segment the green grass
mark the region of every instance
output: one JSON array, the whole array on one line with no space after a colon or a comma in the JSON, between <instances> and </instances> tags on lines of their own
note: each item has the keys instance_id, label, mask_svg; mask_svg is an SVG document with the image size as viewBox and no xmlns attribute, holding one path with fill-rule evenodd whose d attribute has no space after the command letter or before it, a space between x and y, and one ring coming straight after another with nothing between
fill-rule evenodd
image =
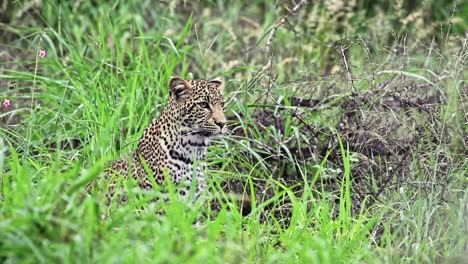
<instances>
[{"instance_id":1,"label":"green grass","mask_svg":"<svg viewBox=\"0 0 468 264\"><path fill-rule=\"evenodd\" d=\"M0 99L9 98L13 105L0 113L0 262L11 263L354 263L464 263L468 260L467 235L468 193L466 171L466 69L466 22L452 12L452 2L429 1L419 9L404 9L401 14L394 5L387 13L380 2L374 6L365 1L358 1L357 6L369 9L367 13L354 9L344 19L336 18L323 3L307 6L278 30L273 40L274 66L271 72L262 70L269 58L265 51L270 30L286 12L283 5L273 9L273 3L236 1L226 4L221 1L210 1L194 4L180 0L168 5L146 1L117 2L110 4L105 1L66 3L47 1L28 10L28 1L9 3L12 15L0 26L4 39L0 44L4 49L0 63ZM218 210L206 204L191 204L173 199L164 204L148 202L157 192L142 193L132 181L121 182L131 198L127 204L108 204L99 189L88 194L86 184L96 181L111 160L133 150L144 129L163 107L168 95L167 86L170 76L177 76L206 79L221 75L227 78L228 116L233 117L234 135L213 142L208 157L210 191L205 198L218 200ZM355 209L354 202L357 188L365 182L355 178L370 159L389 176L388 161L398 170L398 161L362 154L339 125L350 112L362 116L361 130L375 115L405 124L401 130L392 130L384 140L391 143L410 135L419 140L408 156L408 168L369 206ZM375 105L388 93L403 87L409 89L422 86L411 95L423 98L432 94L445 99L437 105L437 119L413 109L391 110L375 113ZM317 108L296 108L290 97L327 100ZM402 25L402 19L420 10L423 18L434 22L421 29L417 21ZM356 81L349 83L339 49L349 45L346 55ZM251 212L245 217L238 205L239 197L249 197ZM296 155L293 149L314 146L314 156L306 158ZM375 192L382 180L376 173L366 178ZM375 88L394 78L398 83L384 91ZM349 101L360 105L358 112L350 109ZM161 207L167 213L163 218L155 214ZM47 51L45 59L38 56L39 48ZM375 126L386 127L382 119L376 119ZM229 192L226 183L236 187L236 193ZM431 17L430 9L442 10ZM436 21L443 26L434 28Z\"/></svg>"}]
</instances>

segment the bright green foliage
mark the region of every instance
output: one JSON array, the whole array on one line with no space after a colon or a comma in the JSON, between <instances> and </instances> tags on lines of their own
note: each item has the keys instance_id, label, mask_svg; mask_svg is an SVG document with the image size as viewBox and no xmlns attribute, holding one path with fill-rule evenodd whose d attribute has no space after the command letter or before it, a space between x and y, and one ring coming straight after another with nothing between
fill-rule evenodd
<instances>
[{"instance_id":1,"label":"bright green foliage","mask_svg":"<svg viewBox=\"0 0 468 264\"><path fill-rule=\"evenodd\" d=\"M194 1L51 1L7 1L8 14L1 14L0 38L0 100L11 99L11 108L0 107L0 262L11 263L364 263L466 263L468 259L467 245L468 183L466 175L466 72L467 45L461 1L426 1L421 5L405 1L317 1L288 16L287 22L275 28L291 3L287 1ZM209 148L210 198L217 198L220 210L215 210L206 204L188 204L172 199L166 204L155 204L138 189L132 181L120 183L129 191L130 203L107 205L105 197L97 191L87 193L86 186L100 176L110 161L134 149L144 129L163 107L168 96L167 83L172 75L188 78L208 79L217 76L226 76L227 116L234 117L238 134L218 140ZM353 212L353 176L363 158L338 133L345 109L340 105L356 93L363 94L393 78L401 78L401 85L424 84L429 88L421 92L445 97L438 118L443 126L438 143L427 140L410 159L407 184L385 190L371 206ZM291 97L328 99L319 109L308 108L309 115L298 121ZM295 142L295 147L317 145L318 159L299 160L289 142ZM350 84L338 49L347 44L346 59L356 80ZM243 217L235 195L250 198L251 213ZM283 127L257 122L262 109L269 111L269 118L281 120ZM418 118L411 119L402 114L405 124L426 126L428 136L435 129ZM232 194L222 188L226 180L241 186L239 194ZM310 125L322 133L318 142L304 133ZM442 185L437 177L445 163L449 165ZM272 58L266 51L272 30L277 30L271 44ZM395 131L391 136L403 137L406 131ZM163 217L154 214L162 207L167 214ZM327 188L326 181L335 180L334 187ZM47 56L39 57L39 50L46 50ZM274 67L264 68L271 58ZM431 188L421 183L435 182ZM329 142L336 147L326 149ZM372 102L365 102L368 111Z\"/></svg>"}]
</instances>

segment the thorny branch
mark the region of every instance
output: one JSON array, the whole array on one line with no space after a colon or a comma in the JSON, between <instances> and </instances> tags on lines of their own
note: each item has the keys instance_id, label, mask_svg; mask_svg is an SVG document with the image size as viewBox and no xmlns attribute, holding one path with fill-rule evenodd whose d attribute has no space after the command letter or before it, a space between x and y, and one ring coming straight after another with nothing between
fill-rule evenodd
<instances>
[{"instance_id":1,"label":"thorny branch","mask_svg":"<svg viewBox=\"0 0 468 264\"><path fill-rule=\"evenodd\" d=\"M268 71L270 81L267 88L265 93L256 100L257 102L266 95L270 93L271 87L272 89L274 79L273 74L273 69L272 71L273 65L274 56L273 49L273 40L276 33L279 28L282 27L287 20L291 15L295 16L300 8L308 2L307 0L302 0L296 4L296 1L292 0L294 6L291 8L287 8L288 14L284 15L273 27L270 31L267 38L266 43L266 51L268 59L267 63L258 72L257 76L261 76L264 72Z\"/></svg>"},{"instance_id":2,"label":"thorny branch","mask_svg":"<svg viewBox=\"0 0 468 264\"><path fill-rule=\"evenodd\" d=\"M338 51L342 59L346 69L348 82L350 83L352 89L352 93L355 94L356 92L356 90L354 84L354 80L351 71L346 55L346 50L350 47L346 46L343 46L341 43L340 47L339 51Z\"/></svg>"},{"instance_id":3,"label":"thorny branch","mask_svg":"<svg viewBox=\"0 0 468 264\"><path fill-rule=\"evenodd\" d=\"M296 16L297 12L303 5L307 4L307 0L302 0L298 3L297 3L293 0L292 3L294 4L293 8L287 8L287 9L289 13L285 15L274 25L269 34L266 43L266 50L268 58L269 58L267 63L266 64L263 68L264 71L269 71L270 73L270 78L273 75L272 70L274 56L273 49L273 39L278 29L282 26L283 26L286 21L289 17L291 15Z\"/></svg>"}]
</instances>

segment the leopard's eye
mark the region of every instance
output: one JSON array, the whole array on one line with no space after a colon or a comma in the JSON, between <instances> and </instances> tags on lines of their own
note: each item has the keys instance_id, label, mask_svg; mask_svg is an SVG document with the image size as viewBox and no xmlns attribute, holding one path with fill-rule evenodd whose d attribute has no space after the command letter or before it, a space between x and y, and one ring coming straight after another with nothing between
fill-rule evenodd
<instances>
[{"instance_id":1,"label":"leopard's eye","mask_svg":"<svg viewBox=\"0 0 468 264\"><path fill-rule=\"evenodd\" d=\"M202 108L210 109L210 107L208 103L206 102L201 102L197 104Z\"/></svg>"}]
</instances>

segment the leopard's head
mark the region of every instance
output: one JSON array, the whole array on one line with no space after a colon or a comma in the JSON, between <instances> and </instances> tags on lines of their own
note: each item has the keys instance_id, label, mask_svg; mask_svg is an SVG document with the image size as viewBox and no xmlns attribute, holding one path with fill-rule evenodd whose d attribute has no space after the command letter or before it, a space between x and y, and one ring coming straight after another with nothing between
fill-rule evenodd
<instances>
[{"instance_id":1,"label":"leopard's head","mask_svg":"<svg viewBox=\"0 0 468 264\"><path fill-rule=\"evenodd\" d=\"M226 127L227 121L224 112L224 105L225 103L223 95L224 82L222 78L217 78L211 81L199 80L185 80L179 77L173 77L170 81L169 85L170 95L170 99L180 115L181 124L183 133L189 133L209 137L225 134L227 129Z\"/></svg>"}]
</instances>

